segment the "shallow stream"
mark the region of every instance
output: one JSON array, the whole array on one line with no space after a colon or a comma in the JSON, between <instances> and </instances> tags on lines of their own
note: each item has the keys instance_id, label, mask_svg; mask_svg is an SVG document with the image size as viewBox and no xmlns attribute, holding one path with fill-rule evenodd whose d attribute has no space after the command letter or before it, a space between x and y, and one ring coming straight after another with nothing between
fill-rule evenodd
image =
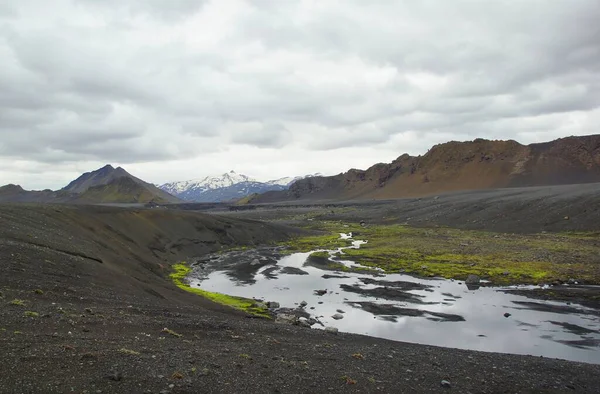
<instances>
[{"instance_id":1,"label":"shallow stream","mask_svg":"<svg viewBox=\"0 0 600 394\"><path fill-rule=\"evenodd\" d=\"M303 300L307 305L301 308L319 321L313 328L335 327L342 331L401 341L456 348L540 356L595 363L600 363L600 311L575 304L537 300L505 292L509 288L467 286L462 282L437 278L429 279L400 274L384 274L380 272L361 273L331 270L327 267L312 263L308 258L311 252L280 257L275 249L265 249L231 252L212 257L194 265L189 278L191 285L210 291L245 297L278 302L282 308L299 308ZM354 262L335 259L350 267L358 265ZM353 241L352 247L358 248L365 241Z\"/></svg>"}]
</instances>

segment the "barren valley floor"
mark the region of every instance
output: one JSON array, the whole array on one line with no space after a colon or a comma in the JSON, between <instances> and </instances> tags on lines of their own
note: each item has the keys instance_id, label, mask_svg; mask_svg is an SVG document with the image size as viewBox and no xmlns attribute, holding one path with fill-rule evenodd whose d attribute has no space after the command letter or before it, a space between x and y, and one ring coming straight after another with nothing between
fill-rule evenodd
<instances>
[{"instance_id":1,"label":"barren valley floor","mask_svg":"<svg viewBox=\"0 0 600 394\"><path fill-rule=\"evenodd\" d=\"M349 203L305 203L283 206L261 206L245 211L204 213L160 208L151 209L86 206L6 204L0 206L0 392L105 392L158 393L239 392L440 392L442 380L450 382L452 392L596 392L600 386L600 365L537 357L473 351L413 344L343 333L337 334L255 318L177 288L170 277L174 264L224 250L286 244L300 248L298 239L311 239L318 244L340 225L376 237L376 229L404 228L404 245L382 235L378 247L394 248L391 253L406 252L411 244L425 256L446 248L463 249L463 256L517 255L525 261L550 262L557 281L571 277L597 285L597 261L592 258L599 245L600 204L596 185L448 194L419 199ZM554 285L555 295L539 289L534 296L586 304L597 309L598 293L593 289L584 294L555 291L562 288ZM453 275L456 270L442 271L447 260L421 264L440 271L426 274ZM374 254L358 256L367 264L381 265ZM418 242L425 230L434 242ZM561 271L561 261L571 265L571 270ZM519 279L536 273L520 272Z\"/></svg>"}]
</instances>

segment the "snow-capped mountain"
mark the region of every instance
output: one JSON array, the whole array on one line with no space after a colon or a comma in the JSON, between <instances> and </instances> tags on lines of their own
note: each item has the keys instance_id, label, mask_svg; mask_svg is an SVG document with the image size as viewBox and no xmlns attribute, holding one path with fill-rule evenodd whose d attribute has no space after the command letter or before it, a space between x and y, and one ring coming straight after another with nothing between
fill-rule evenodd
<instances>
[{"instance_id":1,"label":"snow-capped mountain","mask_svg":"<svg viewBox=\"0 0 600 394\"><path fill-rule=\"evenodd\" d=\"M257 181L242 174L238 174L233 170L228 173L225 173L219 176L210 176L200 179L199 179L166 183L160 186L160 188L174 195L180 194L192 190L203 191L226 187L228 187L241 182L255 182Z\"/></svg>"},{"instance_id":2,"label":"snow-capped mountain","mask_svg":"<svg viewBox=\"0 0 600 394\"><path fill-rule=\"evenodd\" d=\"M201 179L173 182L166 183L160 186L161 189L184 200L199 202L216 202L236 200L251 194L285 190L294 182L305 177L287 177L265 182L260 182L245 175L239 174L233 171L217 176L211 176ZM307 175L307 177L314 176L318 176L321 174Z\"/></svg>"}]
</instances>

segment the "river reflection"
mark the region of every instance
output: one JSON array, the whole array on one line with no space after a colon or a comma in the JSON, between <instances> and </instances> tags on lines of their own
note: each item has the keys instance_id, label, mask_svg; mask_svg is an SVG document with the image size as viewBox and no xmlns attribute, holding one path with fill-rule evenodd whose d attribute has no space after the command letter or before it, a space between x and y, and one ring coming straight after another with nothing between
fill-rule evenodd
<instances>
[{"instance_id":1,"label":"river reflection","mask_svg":"<svg viewBox=\"0 0 600 394\"><path fill-rule=\"evenodd\" d=\"M369 274L327 270L306 262L311 253L298 253L278 258L266 250L224 254L210 263L195 267L189 279L192 285L211 291L281 303L281 307L297 308L303 300L308 304L303 308L324 325L315 324L312 328L335 327L343 331L402 341L456 348L540 356L595 363L600 363L600 311L580 306L556 302L533 300L522 296L504 293L497 288L485 287L471 290L462 282L439 279L422 279L400 274L385 275L376 272ZM345 265L352 266L357 264L344 260ZM355 241L353 247L360 247L360 241ZM342 315L341 319L332 318L335 314Z\"/></svg>"}]
</instances>

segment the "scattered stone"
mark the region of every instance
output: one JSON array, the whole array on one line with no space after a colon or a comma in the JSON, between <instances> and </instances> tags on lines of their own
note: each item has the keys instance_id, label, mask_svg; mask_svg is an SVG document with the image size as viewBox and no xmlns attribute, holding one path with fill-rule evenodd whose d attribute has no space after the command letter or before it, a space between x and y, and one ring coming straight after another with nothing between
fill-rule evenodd
<instances>
[{"instance_id":1,"label":"scattered stone","mask_svg":"<svg viewBox=\"0 0 600 394\"><path fill-rule=\"evenodd\" d=\"M309 275L309 273L299 268L293 267L283 267L285 268L281 269L281 273L291 275Z\"/></svg>"},{"instance_id":2,"label":"scattered stone","mask_svg":"<svg viewBox=\"0 0 600 394\"><path fill-rule=\"evenodd\" d=\"M293 325L298 324L298 317L294 315L290 314L285 314L281 313L283 314L278 314L275 320L276 323Z\"/></svg>"},{"instance_id":3,"label":"scattered stone","mask_svg":"<svg viewBox=\"0 0 600 394\"><path fill-rule=\"evenodd\" d=\"M302 301L300 304L300 307L306 307L308 303L306 301Z\"/></svg>"},{"instance_id":4,"label":"scattered stone","mask_svg":"<svg viewBox=\"0 0 600 394\"><path fill-rule=\"evenodd\" d=\"M480 277L476 275L472 274L469 274L465 282L467 284L479 284L480 282Z\"/></svg>"},{"instance_id":5,"label":"scattered stone","mask_svg":"<svg viewBox=\"0 0 600 394\"><path fill-rule=\"evenodd\" d=\"M110 380L117 381L121 381L123 377L121 372L115 371L108 375L108 377Z\"/></svg>"},{"instance_id":6,"label":"scattered stone","mask_svg":"<svg viewBox=\"0 0 600 394\"><path fill-rule=\"evenodd\" d=\"M318 304L323 304L323 302L321 301L319 301Z\"/></svg>"},{"instance_id":7,"label":"scattered stone","mask_svg":"<svg viewBox=\"0 0 600 394\"><path fill-rule=\"evenodd\" d=\"M569 216L565 216L564 219L565 220L569 220L570 219Z\"/></svg>"},{"instance_id":8,"label":"scattered stone","mask_svg":"<svg viewBox=\"0 0 600 394\"><path fill-rule=\"evenodd\" d=\"M97 359L98 356L96 354L92 353L85 353L81 355L80 359L83 360L90 360Z\"/></svg>"},{"instance_id":9,"label":"scattered stone","mask_svg":"<svg viewBox=\"0 0 600 394\"><path fill-rule=\"evenodd\" d=\"M508 313L504 313L504 317L508 318L509 316L510 318L511 314L507 312Z\"/></svg>"},{"instance_id":10,"label":"scattered stone","mask_svg":"<svg viewBox=\"0 0 600 394\"><path fill-rule=\"evenodd\" d=\"M339 330L337 328L333 327L326 327L324 330L329 333L333 334L337 334Z\"/></svg>"},{"instance_id":11,"label":"scattered stone","mask_svg":"<svg viewBox=\"0 0 600 394\"><path fill-rule=\"evenodd\" d=\"M321 296L327 293L327 289L323 290L314 290L314 294L318 296Z\"/></svg>"},{"instance_id":12,"label":"scattered stone","mask_svg":"<svg viewBox=\"0 0 600 394\"><path fill-rule=\"evenodd\" d=\"M446 380L442 380L440 384L442 387L447 388L451 388L452 386L450 381Z\"/></svg>"},{"instance_id":13,"label":"scattered stone","mask_svg":"<svg viewBox=\"0 0 600 394\"><path fill-rule=\"evenodd\" d=\"M270 309L276 309L280 308L280 304L278 302L270 301L271 302L267 302L267 307Z\"/></svg>"},{"instance_id":14,"label":"scattered stone","mask_svg":"<svg viewBox=\"0 0 600 394\"><path fill-rule=\"evenodd\" d=\"M257 302L253 305L257 308L264 309L268 309L268 305L265 303L261 302Z\"/></svg>"},{"instance_id":15,"label":"scattered stone","mask_svg":"<svg viewBox=\"0 0 600 394\"><path fill-rule=\"evenodd\" d=\"M342 314L346 312L340 309L338 309L335 311Z\"/></svg>"},{"instance_id":16,"label":"scattered stone","mask_svg":"<svg viewBox=\"0 0 600 394\"><path fill-rule=\"evenodd\" d=\"M332 318L336 320L344 319L342 318L345 316L341 315L343 314L337 313L333 315L332 314Z\"/></svg>"},{"instance_id":17,"label":"scattered stone","mask_svg":"<svg viewBox=\"0 0 600 394\"><path fill-rule=\"evenodd\" d=\"M300 327L311 328L311 324L306 320L300 320L299 319L298 324Z\"/></svg>"}]
</instances>

